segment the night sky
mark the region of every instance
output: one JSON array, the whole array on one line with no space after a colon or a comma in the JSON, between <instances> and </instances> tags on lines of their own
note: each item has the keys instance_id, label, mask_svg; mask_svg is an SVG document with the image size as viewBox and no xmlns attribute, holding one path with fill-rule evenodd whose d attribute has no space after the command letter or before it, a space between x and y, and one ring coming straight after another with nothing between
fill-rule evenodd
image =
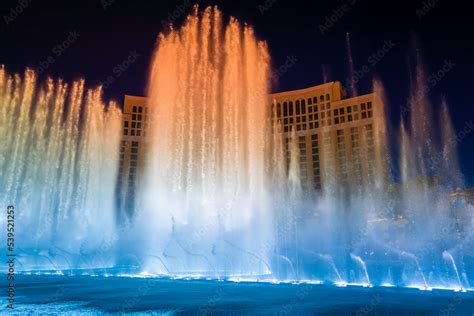
<instances>
[{"instance_id":1,"label":"night sky","mask_svg":"<svg viewBox=\"0 0 474 316\"><path fill-rule=\"evenodd\" d=\"M405 105L409 89L409 64L413 64L414 42L421 49L428 76L442 69L446 62L452 65L431 91L435 113L442 95L448 99L456 131L460 132L474 116L472 93L474 89L474 24L469 5L462 1L452 0L372 1L365 0L307 1L264 0L250 1L135 1L115 0L71 1L17 0L0 3L0 64L5 64L9 72L23 72L27 66L39 70L43 76L49 75L70 80L84 77L91 87L106 82L105 96L122 102L124 94L144 95L149 65L157 36L170 16L175 13L174 23L180 24L195 2L202 7L217 3L226 16L232 15L254 27L259 38L267 41L271 52L273 66L276 70L288 60L296 61L279 79L273 90L278 91L307 87L323 82L323 64L331 80L347 83L346 32L350 33L356 71L365 70L358 86L359 93L369 93L373 76L378 75L384 82L389 99L391 123L396 130L400 107ZM474 186L474 136L469 134L459 143L462 169ZM384 48L384 43L391 43L381 59L372 55ZM129 58L132 62L128 68L117 71L116 67ZM107 78L113 76L114 82L107 83Z\"/></svg>"}]
</instances>

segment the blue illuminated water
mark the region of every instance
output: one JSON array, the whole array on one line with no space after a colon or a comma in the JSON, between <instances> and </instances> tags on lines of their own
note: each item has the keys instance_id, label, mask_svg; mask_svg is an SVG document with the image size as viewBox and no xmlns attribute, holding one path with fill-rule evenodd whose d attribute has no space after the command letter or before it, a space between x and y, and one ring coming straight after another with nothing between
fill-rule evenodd
<instances>
[{"instance_id":1,"label":"blue illuminated water","mask_svg":"<svg viewBox=\"0 0 474 316\"><path fill-rule=\"evenodd\" d=\"M127 277L40 275L19 275L16 281L16 315L29 314L35 312L40 314L63 312L69 314L78 313L92 315L104 315L120 313L138 315L227 314L252 314L303 315L314 314L349 315L413 315L472 315L474 308L474 292L461 293L448 290L434 289L430 291L423 291L413 288L348 286L344 288L325 284L300 284L284 283L276 284L251 281L238 283L227 280L218 281L201 279L183 280L161 278ZM2 309L6 305L2 302Z\"/></svg>"}]
</instances>

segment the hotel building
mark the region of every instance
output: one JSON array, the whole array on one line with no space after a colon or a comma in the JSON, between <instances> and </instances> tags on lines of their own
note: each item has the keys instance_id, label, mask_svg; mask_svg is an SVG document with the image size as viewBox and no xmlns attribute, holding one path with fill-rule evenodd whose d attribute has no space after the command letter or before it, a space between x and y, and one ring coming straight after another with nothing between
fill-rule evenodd
<instances>
[{"instance_id":1,"label":"hotel building","mask_svg":"<svg viewBox=\"0 0 474 316\"><path fill-rule=\"evenodd\" d=\"M375 92L347 99L340 82L336 81L304 89L277 93L270 95L271 100L273 124L285 135L285 147L288 166L290 161L292 142L296 142L299 149L299 161L301 181L303 186L321 189L323 185L332 183L340 186L349 185L373 181L377 168L381 169L382 176L386 177L387 167L383 150L385 146L384 142L376 128L383 124L383 105ZM376 121L374 117L381 117L382 121Z\"/></svg>"},{"instance_id":2,"label":"hotel building","mask_svg":"<svg viewBox=\"0 0 474 316\"><path fill-rule=\"evenodd\" d=\"M125 95L122 119L122 138L120 146L120 153L117 193L117 207L123 212L130 215L134 209L135 199L136 181L143 166L144 162L145 152L147 144L147 132L149 121L149 112L146 97L142 97Z\"/></svg>"},{"instance_id":3,"label":"hotel building","mask_svg":"<svg viewBox=\"0 0 474 316\"><path fill-rule=\"evenodd\" d=\"M335 184L342 187L351 184L365 183L372 181L377 167L387 170L384 160L376 148L385 147L376 145L376 111L383 107L375 93L348 98L342 88L341 83L336 81L304 89L271 94L268 101L271 106L273 124L284 136L287 161L287 167L290 163L291 148L298 148L300 175L303 187L319 190L326 184ZM128 213L133 212L137 177L144 163L144 154L147 144L148 111L147 98L126 95L124 102L119 177L118 186L119 208Z\"/></svg>"}]
</instances>

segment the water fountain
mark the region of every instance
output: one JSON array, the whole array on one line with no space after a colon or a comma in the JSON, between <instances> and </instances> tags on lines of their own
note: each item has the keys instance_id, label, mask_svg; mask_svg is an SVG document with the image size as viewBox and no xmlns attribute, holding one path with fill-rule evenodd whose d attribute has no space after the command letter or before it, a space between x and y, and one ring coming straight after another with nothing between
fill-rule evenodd
<instances>
[{"instance_id":1,"label":"water fountain","mask_svg":"<svg viewBox=\"0 0 474 316\"><path fill-rule=\"evenodd\" d=\"M271 152L273 147L269 111L265 106L269 89L269 57L265 43L256 40L252 29L231 18L227 25L216 8L207 8L201 15L196 8L194 14L188 17L182 28L160 35L159 42L152 64L149 86L149 104L153 110L150 149L148 156L149 164L145 167L147 176L140 189L141 195L135 223L145 238L144 247L158 249L156 255L161 257L164 252L181 256L186 263L185 270L173 272L219 275L236 275L267 274L271 272L267 263L274 243L272 215L278 207L273 198L271 180L280 181ZM146 270L158 273L166 273L159 266L145 262ZM233 264L232 268L222 258L223 253ZM185 247L176 246L179 240ZM197 257L206 258L204 263ZM215 269L209 270L211 264Z\"/></svg>"},{"instance_id":2,"label":"water fountain","mask_svg":"<svg viewBox=\"0 0 474 316\"><path fill-rule=\"evenodd\" d=\"M361 257L351 253L350 255L352 259L360 265L362 270L364 271L364 274L366 279L367 285L371 285L370 278L368 273L366 264L365 263L362 259Z\"/></svg>"},{"instance_id":3,"label":"water fountain","mask_svg":"<svg viewBox=\"0 0 474 316\"><path fill-rule=\"evenodd\" d=\"M0 69L0 203L4 205L15 204L17 218L16 247L19 264L28 269L51 270L109 266L114 265L113 261L104 259L104 254L113 254L110 248L96 254L99 245L113 238L115 231L114 187L118 165L117 159L120 136L121 113L114 103L107 106L102 100L100 89L86 91L84 80L76 81L70 86L61 80L55 81L48 79L45 84L38 83L35 73L28 69L24 75L9 75L2 65ZM6 241L5 229L1 231L0 236ZM5 227L5 217L1 217L0 222Z\"/></svg>"},{"instance_id":4,"label":"water fountain","mask_svg":"<svg viewBox=\"0 0 474 316\"><path fill-rule=\"evenodd\" d=\"M443 258L449 262L452 266L456 276L459 287L459 290L462 291L464 290L457 266L455 261L454 258L451 253L445 250L442 254Z\"/></svg>"},{"instance_id":5,"label":"water fountain","mask_svg":"<svg viewBox=\"0 0 474 316\"><path fill-rule=\"evenodd\" d=\"M375 166L371 180L344 190L334 180L326 182L320 191L309 193L302 187L296 131L291 132L288 170L278 126L272 126L268 104L270 59L266 44L257 40L252 29L233 18L226 22L217 8L208 8L201 12L196 8L181 27L160 35L151 68L148 92L152 121L143 182L138 183L136 213L117 240L114 197L120 135L120 114L114 104L107 105L102 101L100 88L86 91L83 80L68 85L61 81L48 80L45 85L38 84L35 74L28 70L24 76L9 76L3 67L0 72L0 201L4 204L14 201L19 211L19 222L32 228L19 233L19 259L25 270L91 269L118 266L132 273L179 278L200 277L220 279L284 281L319 280L344 286L356 281L355 271L363 271L364 284L414 286L425 289L459 286L473 282L473 221L460 222L455 218L473 210L470 205L455 211L446 196L464 182L457 161L455 134L445 99L436 120L427 90L426 74L419 55L408 106L403 112L399 130L393 130L401 144L392 144L400 157L386 164L397 167L390 173L399 173L399 182L390 180L382 164ZM374 111L374 139L378 161L390 161L389 149L382 146L387 136L384 90L381 80L375 79L372 87L382 101ZM446 269L454 271L452 279L446 277Z\"/></svg>"}]
</instances>

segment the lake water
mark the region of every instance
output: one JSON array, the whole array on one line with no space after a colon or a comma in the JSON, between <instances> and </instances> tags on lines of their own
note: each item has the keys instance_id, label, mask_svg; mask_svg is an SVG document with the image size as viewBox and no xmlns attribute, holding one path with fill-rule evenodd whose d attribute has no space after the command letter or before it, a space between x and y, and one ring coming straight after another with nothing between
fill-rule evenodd
<instances>
[{"instance_id":1,"label":"lake water","mask_svg":"<svg viewBox=\"0 0 474 316\"><path fill-rule=\"evenodd\" d=\"M24 315L29 314L65 314L106 315L120 313L135 315L215 315L240 315L244 314L273 315L440 315L474 315L474 292L455 292L451 290L434 289L426 291L415 288L345 286L341 287L327 284L293 283L266 283L251 281L222 280L153 278L120 276L62 275L17 275L15 287L15 312L11 313L7 310L5 297L2 292L2 314ZM5 276L2 276L2 283L5 289Z\"/></svg>"}]
</instances>

